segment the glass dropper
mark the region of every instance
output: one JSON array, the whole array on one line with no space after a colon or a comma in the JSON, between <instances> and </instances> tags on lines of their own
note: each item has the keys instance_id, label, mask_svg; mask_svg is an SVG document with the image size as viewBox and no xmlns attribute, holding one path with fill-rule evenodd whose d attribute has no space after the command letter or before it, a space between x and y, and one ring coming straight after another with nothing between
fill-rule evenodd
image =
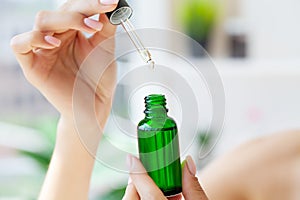
<instances>
[{"instance_id":1,"label":"glass dropper","mask_svg":"<svg viewBox=\"0 0 300 200\"><path fill-rule=\"evenodd\" d=\"M144 62L149 63L152 68L154 68L154 62L151 55L149 51L143 44L141 40L135 31L135 29L129 19L132 15L133 11L132 9L125 0L119 0L116 9L111 12L107 13L106 14L112 24L117 25L122 25L122 26L127 33L130 39L140 55Z\"/></svg>"},{"instance_id":2,"label":"glass dropper","mask_svg":"<svg viewBox=\"0 0 300 200\"><path fill-rule=\"evenodd\" d=\"M150 64L154 64L154 62L152 59L152 57L149 51L143 44L141 40L137 34L134 29L135 29L133 25L132 24L129 19L124 19L126 20L121 20L122 22L121 24L124 29L127 33L130 39L136 48L142 58L145 62Z\"/></svg>"}]
</instances>

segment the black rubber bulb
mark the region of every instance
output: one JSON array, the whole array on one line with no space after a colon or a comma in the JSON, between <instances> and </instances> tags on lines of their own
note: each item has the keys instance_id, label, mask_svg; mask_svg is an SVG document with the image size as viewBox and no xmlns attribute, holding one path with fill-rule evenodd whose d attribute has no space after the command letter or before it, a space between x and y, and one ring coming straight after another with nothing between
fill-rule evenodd
<instances>
[{"instance_id":1,"label":"black rubber bulb","mask_svg":"<svg viewBox=\"0 0 300 200\"><path fill-rule=\"evenodd\" d=\"M115 25L118 25L122 23L122 21L125 21L131 17L133 12L132 8L129 5L125 0L120 0L115 10L112 11L107 13L106 14L111 23Z\"/></svg>"}]
</instances>

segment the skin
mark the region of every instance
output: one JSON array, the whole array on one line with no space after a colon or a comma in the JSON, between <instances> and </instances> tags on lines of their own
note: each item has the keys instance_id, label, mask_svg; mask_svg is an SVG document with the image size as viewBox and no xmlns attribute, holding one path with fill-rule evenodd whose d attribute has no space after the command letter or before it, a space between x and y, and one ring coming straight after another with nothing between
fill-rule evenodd
<instances>
[{"instance_id":1,"label":"skin","mask_svg":"<svg viewBox=\"0 0 300 200\"><path fill-rule=\"evenodd\" d=\"M92 135L95 137L90 139L98 143L101 137L101 133L97 134L98 125L89 123L86 119L95 117L85 112L84 103L80 109L82 113L82 119L77 120L79 124L74 124L72 105L72 95L75 79L80 66L87 55L102 41L114 35L116 27L110 24L105 15L101 15L99 21L91 21L96 26L90 27L84 23L87 18L95 14L107 12L113 10L117 4L108 5L104 5L95 0L69 0L56 11L42 11L37 14L35 24L32 31L15 36L11 41L11 46L28 81L38 89L60 113L60 118L57 130L57 136L55 148L47 174L38 199L88 199L89 183L94 163L94 159L81 143L77 134L76 129L77 125L88 127L86 135ZM97 121L100 127L103 127L106 121L110 110L116 75L116 67L114 63L109 66L100 66L108 68L102 76L110 78L104 78L97 82L97 89L96 93L88 88L92 88L91 83L86 81L86 79L82 79L82 84L86 89L82 95L83 98L88 92L93 95L95 100L96 114ZM85 32L93 34L90 38L86 38L82 33Z\"/></svg>"},{"instance_id":2,"label":"skin","mask_svg":"<svg viewBox=\"0 0 300 200\"><path fill-rule=\"evenodd\" d=\"M196 167L194 162L189 155L184 162L182 173L183 178L182 183L182 194L177 195L173 197L166 198L161 191L147 174L145 169L137 157L129 156L128 160L129 160L130 177L128 186L127 186L125 194L122 200L137 200L135 199L149 200L153 199L154 200L178 200L182 199L182 195L186 200L191 200L195 199L200 200L207 200L206 194L200 185L198 180L196 176Z\"/></svg>"},{"instance_id":3,"label":"skin","mask_svg":"<svg viewBox=\"0 0 300 200\"><path fill-rule=\"evenodd\" d=\"M101 138L101 132L98 127L103 128L108 117L111 107L116 78L116 67L115 62L109 65L101 63L95 67L102 69L103 73L99 81L93 77L93 71L81 71L80 67L84 60L98 44L115 34L116 27L110 24L105 15L100 15L100 19L91 21L88 17L101 13L112 11L116 6L116 2L110 5L102 3L96 0L69 0L56 11L42 11L37 14L33 30L16 36L11 41L11 46L27 80L41 92L60 113L60 118L57 129L57 137L55 147L46 177L39 196L43 200L54 199L58 200L75 199L88 199L89 184L95 159L92 155L96 150ZM149 185L155 193L160 195L162 199L166 199L148 175L144 173L142 177L131 174L138 192L141 197L145 196L153 198L151 193L140 189L142 185ZM74 85L79 72L85 75L79 79L82 88L76 98L78 111L82 117L75 121L72 101ZM85 134L92 143L88 152L79 139L77 131L78 126L85 127ZM110 46L106 45L99 53L102 58L113 57L114 45L112 41ZM93 112L88 111L85 101L86 96L94 98L95 102ZM204 194L197 180L197 189L200 195ZM85 37L83 32L92 34L90 38ZM143 168L137 159L132 159L140 165L133 165ZM187 175L191 180L196 180L195 176ZM187 174L187 166L183 172ZM96 117L96 121L90 120Z\"/></svg>"},{"instance_id":4,"label":"skin","mask_svg":"<svg viewBox=\"0 0 300 200\"><path fill-rule=\"evenodd\" d=\"M38 199L49 200L88 199L89 185L95 160L93 156L101 139L101 130L104 126L110 112L116 79L116 66L114 62L107 64L106 59L113 59L114 42L99 49L99 56L103 61L87 70L80 68L84 60L98 44L110 37L114 36L116 27L110 24L105 15L100 15L99 20L90 20L90 16L111 11L116 7L116 1L111 4L103 3L97 0L69 0L56 11L42 11L37 14L33 30L16 36L11 41L11 46L20 65L28 81L39 90L60 113L55 147L46 177ZM231 200L249 200L282 199L295 200L300 198L300 131L295 131L276 134L244 144L210 164L201 174L202 189L196 176L196 169L193 159L188 156L184 162L183 173L183 194L168 199L179 199L183 197L187 200L202 199ZM137 158L129 156L130 181L123 199L166 199L149 176L140 162ZM85 127L84 136L90 143L88 149L82 144L78 136L78 127ZM78 104L74 113L73 94L74 85L77 81L81 84L75 99ZM93 72L98 69L103 72L99 81ZM94 105L87 105L86 96L94 99ZM84 32L92 34L89 38L85 37ZM77 113L81 114L75 119L73 115Z\"/></svg>"},{"instance_id":5,"label":"skin","mask_svg":"<svg viewBox=\"0 0 300 200\"><path fill-rule=\"evenodd\" d=\"M244 200L280 200L284 199L291 200L296 200L300 198L300 131L285 131L256 139L243 144L211 163L200 175L202 185L210 199L235 200L233 199Z\"/></svg>"}]
</instances>

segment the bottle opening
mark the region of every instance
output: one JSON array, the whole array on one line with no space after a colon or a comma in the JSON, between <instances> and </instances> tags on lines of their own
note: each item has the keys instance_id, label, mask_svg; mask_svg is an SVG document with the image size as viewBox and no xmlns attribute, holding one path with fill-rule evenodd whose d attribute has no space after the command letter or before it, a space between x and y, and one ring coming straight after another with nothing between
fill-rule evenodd
<instances>
[{"instance_id":1,"label":"bottle opening","mask_svg":"<svg viewBox=\"0 0 300 200\"><path fill-rule=\"evenodd\" d=\"M146 107L149 106L154 105L158 105L165 106L166 104L166 100L165 95L159 94L152 94L150 95L149 95L145 97L145 101Z\"/></svg>"},{"instance_id":2,"label":"bottle opening","mask_svg":"<svg viewBox=\"0 0 300 200\"><path fill-rule=\"evenodd\" d=\"M146 108L144 112L148 118L159 117L166 117L168 110L166 107L166 100L165 95L159 94L152 94L145 97L145 106Z\"/></svg>"}]
</instances>

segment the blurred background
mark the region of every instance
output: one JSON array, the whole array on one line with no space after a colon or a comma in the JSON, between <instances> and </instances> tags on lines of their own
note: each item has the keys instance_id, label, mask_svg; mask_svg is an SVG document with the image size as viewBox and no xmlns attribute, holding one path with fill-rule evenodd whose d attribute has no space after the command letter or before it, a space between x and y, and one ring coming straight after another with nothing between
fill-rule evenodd
<instances>
[{"instance_id":1,"label":"blurred background","mask_svg":"<svg viewBox=\"0 0 300 200\"><path fill-rule=\"evenodd\" d=\"M263 0L128 0L134 10L132 21L136 28L166 28L182 32L193 38L206 49L217 67L224 84L226 100L226 119L222 136L213 151L206 160L197 160L197 164L201 170L212 159L224 153L242 142L277 131L289 129L300 128L300 28L299 24L300 14L300 1L294 0L277 1ZM63 1L55 0L46 0L42 2L38 0L1 0L0 35L0 152L0 199L36 199L48 166L55 139L55 132L58 114L39 92L26 81L19 66L9 46L10 38L16 34L31 30L34 22L35 14L40 10L48 10L55 9ZM91 190L91 199L120 199L119 195L124 191L123 187L127 182L127 176L109 169L97 162L93 175ZM189 52L190 58L200 63L204 53L198 51L190 44L182 44L175 41L171 43ZM199 145L209 145L211 139L202 135L199 129ZM112 181L111 176L118 177Z\"/></svg>"}]
</instances>

